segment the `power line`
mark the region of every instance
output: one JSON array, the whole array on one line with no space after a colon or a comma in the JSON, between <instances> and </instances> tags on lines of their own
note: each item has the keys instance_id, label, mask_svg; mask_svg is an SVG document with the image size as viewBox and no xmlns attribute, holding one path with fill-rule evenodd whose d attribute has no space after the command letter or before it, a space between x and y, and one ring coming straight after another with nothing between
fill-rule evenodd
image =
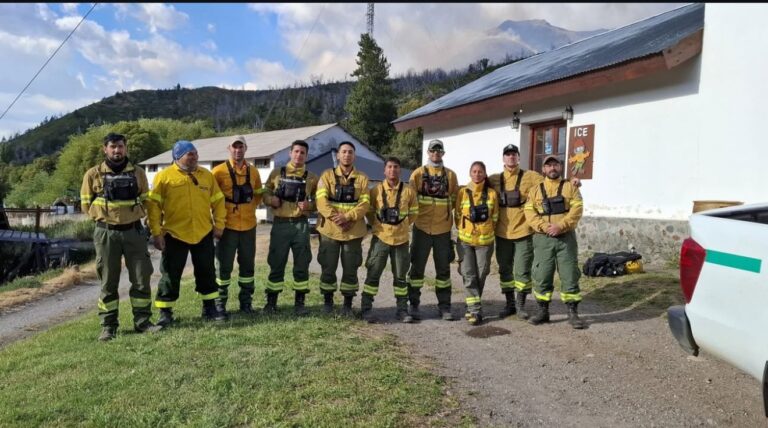
<instances>
[{"instance_id":1,"label":"power line","mask_svg":"<svg viewBox=\"0 0 768 428\"><path fill-rule=\"evenodd\" d=\"M61 48L69 39L98 4L99 3L94 3L87 13L84 15L80 21L62 42L59 46L51 55L40 68L37 72L21 91L15 98L4 112L0 116L1 121L12 107L18 100L52 59Z\"/></svg>"}]
</instances>

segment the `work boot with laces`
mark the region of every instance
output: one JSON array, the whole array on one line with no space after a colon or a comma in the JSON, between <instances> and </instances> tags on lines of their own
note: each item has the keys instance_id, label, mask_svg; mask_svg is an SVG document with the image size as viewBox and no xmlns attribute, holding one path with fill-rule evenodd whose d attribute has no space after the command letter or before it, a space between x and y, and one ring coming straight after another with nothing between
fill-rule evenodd
<instances>
[{"instance_id":1,"label":"work boot with laces","mask_svg":"<svg viewBox=\"0 0 768 428\"><path fill-rule=\"evenodd\" d=\"M549 308L549 302L545 301L537 301L539 308L539 312L532 317L527 321L531 324L538 325L544 323L550 323Z\"/></svg>"},{"instance_id":2,"label":"work boot with laces","mask_svg":"<svg viewBox=\"0 0 768 428\"><path fill-rule=\"evenodd\" d=\"M529 318L529 313L525 309L525 304L528 293L522 292L517 292L516 307L517 317L522 320L525 320Z\"/></svg>"},{"instance_id":3,"label":"work boot with laces","mask_svg":"<svg viewBox=\"0 0 768 428\"><path fill-rule=\"evenodd\" d=\"M99 335L98 340L103 342L110 341L116 338L116 336L117 326L104 326L102 329L100 336Z\"/></svg>"},{"instance_id":4,"label":"work boot with laces","mask_svg":"<svg viewBox=\"0 0 768 428\"><path fill-rule=\"evenodd\" d=\"M570 325L571 325L573 329L583 329L586 327L586 323L581 319L579 317L577 309L578 305L578 302L568 302L567 305L569 310L568 317L568 321Z\"/></svg>"},{"instance_id":5,"label":"work boot with laces","mask_svg":"<svg viewBox=\"0 0 768 428\"><path fill-rule=\"evenodd\" d=\"M513 315L517 313L514 291L505 291L504 293L506 301L505 307L499 314L499 318L505 318L511 315Z\"/></svg>"}]
</instances>

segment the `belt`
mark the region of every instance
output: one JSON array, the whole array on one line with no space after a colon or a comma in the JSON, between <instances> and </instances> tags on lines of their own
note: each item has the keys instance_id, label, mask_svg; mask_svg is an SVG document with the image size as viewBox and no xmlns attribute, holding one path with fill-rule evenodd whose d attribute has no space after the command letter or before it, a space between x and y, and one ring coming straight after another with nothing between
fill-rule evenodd
<instances>
[{"instance_id":1,"label":"belt","mask_svg":"<svg viewBox=\"0 0 768 428\"><path fill-rule=\"evenodd\" d=\"M307 217L302 215L303 216L293 217L282 217L276 216L273 218L273 222L276 223L296 223L305 222L307 221Z\"/></svg>"},{"instance_id":2,"label":"belt","mask_svg":"<svg viewBox=\"0 0 768 428\"><path fill-rule=\"evenodd\" d=\"M136 221L128 224L109 224L102 221L96 221L96 227L103 228L110 230L126 231L132 229L138 229L140 226L140 222Z\"/></svg>"}]
</instances>

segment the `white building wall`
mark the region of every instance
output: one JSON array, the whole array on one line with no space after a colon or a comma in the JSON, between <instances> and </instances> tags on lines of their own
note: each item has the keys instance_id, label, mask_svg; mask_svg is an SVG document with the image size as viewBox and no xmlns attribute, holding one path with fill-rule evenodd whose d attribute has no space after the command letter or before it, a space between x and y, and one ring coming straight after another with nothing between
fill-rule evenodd
<instances>
[{"instance_id":1,"label":"white building wall","mask_svg":"<svg viewBox=\"0 0 768 428\"><path fill-rule=\"evenodd\" d=\"M509 125L513 111L495 111L424 130L424 151L429 140L439 137L446 145L445 164L457 172L460 183L467 183L470 164L477 159L486 162L489 174L502 170L502 147L510 142L520 145L522 165L527 169L530 156L530 124L559 118L566 104L573 105L574 117L568 127L595 124L593 179L584 181L581 190L585 200L585 215L597 216L684 220L690 214L694 200L735 200L749 203L765 201L767 196L757 183L761 182L761 162L768 157L768 144L761 141L764 100L768 99L768 86L762 83L768 65L768 33L764 30L768 15L768 5L746 5L706 4L703 53L671 71L569 97L564 97L522 107L520 131L513 131Z\"/></svg>"}]
</instances>

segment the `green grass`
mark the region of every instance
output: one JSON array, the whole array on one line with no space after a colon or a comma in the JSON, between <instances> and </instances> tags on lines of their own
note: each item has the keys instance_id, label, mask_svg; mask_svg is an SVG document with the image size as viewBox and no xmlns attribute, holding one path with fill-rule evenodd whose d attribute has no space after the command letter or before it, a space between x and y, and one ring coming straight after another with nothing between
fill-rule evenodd
<instances>
[{"instance_id":1,"label":"green grass","mask_svg":"<svg viewBox=\"0 0 768 428\"><path fill-rule=\"evenodd\" d=\"M6 292L23 288L38 288L43 285L44 282L57 276L63 272L63 268L58 268L43 272L39 274L26 276L18 278L8 283L0 285L0 295L5 292Z\"/></svg>"},{"instance_id":2,"label":"green grass","mask_svg":"<svg viewBox=\"0 0 768 428\"><path fill-rule=\"evenodd\" d=\"M40 232L45 234L46 237L50 239L69 238L76 239L80 241L88 241L93 239L93 234L95 227L95 222L89 218L87 219L78 221L72 220L65 220L40 228ZM13 228L16 230L34 232L36 227L32 226L20 226Z\"/></svg>"},{"instance_id":3,"label":"green grass","mask_svg":"<svg viewBox=\"0 0 768 428\"><path fill-rule=\"evenodd\" d=\"M596 301L607 308L612 309L629 309L659 315L666 313L666 309L670 306L683 303L683 297L680 289L678 271L666 268L644 273L631 274L615 277L588 277L583 275L580 281L580 286L585 299ZM559 280L557 280L556 290L559 286Z\"/></svg>"},{"instance_id":4,"label":"green grass","mask_svg":"<svg viewBox=\"0 0 768 428\"><path fill-rule=\"evenodd\" d=\"M105 344L95 341L100 329L95 313L12 345L0 352L0 426L341 426L449 426L473 424L471 417L457 413L458 403L444 395L445 380L431 373L424 363L410 358L391 336L377 334L362 322L321 315L317 280L313 277L308 303L313 315L298 320L291 315L292 292L281 294L279 315L248 318L235 313L227 323L216 324L200 322L200 303L189 280L184 281L175 314L179 322L172 328L151 336L132 333L130 307L122 303L118 339ZM259 288L254 305L263 304L263 294ZM236 287L229 293L236 296Z\"/></svg>"}]
</instances>

